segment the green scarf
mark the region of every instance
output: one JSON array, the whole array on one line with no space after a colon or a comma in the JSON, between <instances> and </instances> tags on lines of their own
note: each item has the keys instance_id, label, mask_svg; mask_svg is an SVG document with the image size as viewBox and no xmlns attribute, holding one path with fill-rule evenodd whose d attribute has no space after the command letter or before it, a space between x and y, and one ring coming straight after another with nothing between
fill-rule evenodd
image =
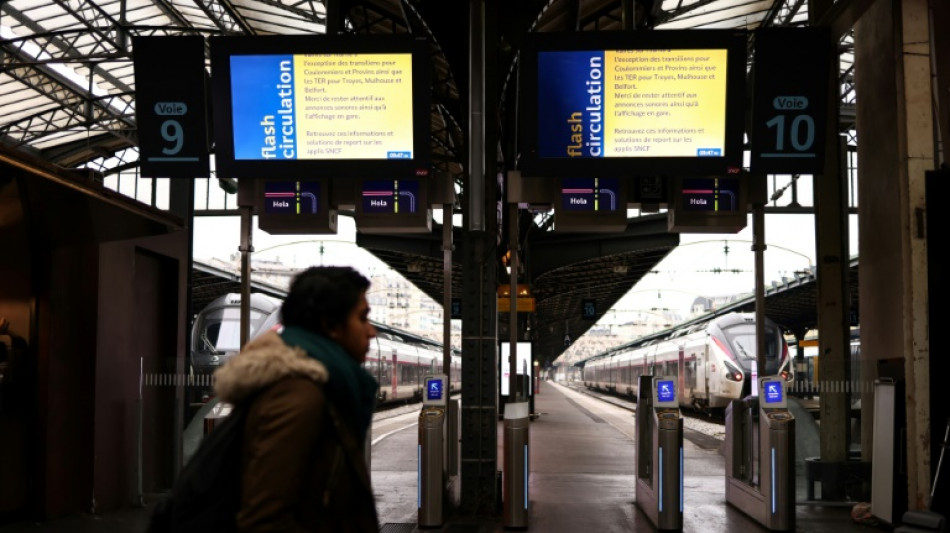
<instances>
[{"instance_id":1,"label":"green scarf","mask_svg":"<svg viewBox=\"0 0 950 533\"><path fill-rule=\"evenodd\" d=\"M324 389L344 421L350 421L359 442L363 443L371 424L379 385L373 376L343 350L339 344L323 336L298 327L290 326L283 329L281 337L288 346L296 346L306 351L309 356L321 362L327 369L329 377Z\"/></svg>"}]
</instances>

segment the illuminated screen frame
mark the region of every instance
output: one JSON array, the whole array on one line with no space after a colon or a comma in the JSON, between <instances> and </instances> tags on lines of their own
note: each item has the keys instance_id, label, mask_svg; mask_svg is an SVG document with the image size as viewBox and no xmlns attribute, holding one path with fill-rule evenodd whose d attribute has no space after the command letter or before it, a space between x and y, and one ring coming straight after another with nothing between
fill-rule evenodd
<instances>
[{"instance_id":1,"label":"illuminated screen frame","mask_svg":"<svg viewBox=\"0 0 950 533\"><path fill-rule=\"evenodd\" d=\"M330 189L330 180L323 178L311 178L309 179L295 179L253 180L254 208L258 215L258 227L269 234L336 234L337 212L329 205ZM289 205L287 211L277 211L269 207L268 203L283 196Z\"/></svg>"},{"instance_id":2,"label":"illuminated screen frame","mask_svg":"<svg viewBox=\"0 0 950 533\"><path fill-rule=\"evenodd\" d=\"M654 378L653 389L654 399L654 407L662 408L663 407L678 407L677 380L671 376L658 376ZM672 398L664 398L661 394L659 388L665 384L668 384L672 389Z\"/></svg>"},{"instance_id":3,"label":"illuminated screen frame","mask_svg":"<svg viewBox=\"0 0 950 533\"><path fill-rule=\"evenodd\" d=\"M302 176L351 176L407 177L428 175L430 167L430 107L431 95L429 51L425 41L401 35L372 36L334 35L270 35L266 36L214 36L210 38L215 149L215 161L217 177L246 178L254 179L267 178L292 179ZM412 107L411 111L412 139L411 157L395 159L236 159L233 110L231 56L292 56L309 54L411 54ZM346 127L345 120L340 120L342 130ZM275 80L275 89L280 80Z\"/></svg>"},{"instance_id":4,"label":"illuminated screen frame","mask_svg":"<svg viewBox=\"0 0 950 533\"><path fill-rule=\"evenodd\" d=\"M444 391L445 380L440 377L427 377L425 381L426 391L426 400L431 401L443 401L445 392ZM433 395L433 389L432 384L436 383L439 385L436 389L437 395Z\"/></svg>"},{"instance_id":5,"label":"illuminated screen frame","mask_svg":"<svg viewBox=\"0 0 950 533\"><path fill-rule=\"evenodd\" d=\"M782 381L775 379L770 379L763 382L761 399L766 407L782 407L786 406L784 385ZM769 388L774 388L778 390L778 399L770 399L769 394Z\"/></svg>"},{"instance_id":6,"label":"illuminated screen frame","mask_svg":"<svg viewBox=\"0 0 950 533\"><path fill-rule=\"evenodd\" d=\"M747 192L742 182L742 177L737 176L694 176L678 178L673 181L675 186L673 208L684 211L716 215L731 215L748 213L747 202ZM702 204L693 203L700 201L706 202ZM732 205L732 210L726 207Z\"/></svg>"},{"instance_id":7,"label":"illuminated screen frame","mask_svg":"<svg viewBox=\"0 0 950 533\"><path fill-rule=\"evenodd\" d=\"M520 56L519 99L519 133L520 169L524 176L547 176L551 177L588 176L604 177L655 174L667 175L674 174L723 174L738 171L743 163L743 131L745 119L747 32L743 30L664 30L647 32L573 32L569 33L533 32L526 35ZM540 125L542 95L539 79L544 73L539 73L539 54L549 52L600 52L624 50L687 50L692 49L717 49L726 51L727 71L725 103L723 154L691 157L674 156L552 157L542 155L543 146L540 137L548 134ZM547 94L566 84L546 84L543 91Z\"/></svg>"},{"instance_id":8,"label":"illuminated screen frame","mask_svg":"<svg viewBox=\"0 0 950 533\"><path fill-rule=\"evenodd\" d=\"M416 177L401 179L383 178L357 179L355 210L355 218L358 231L369 233L431 233L432 211L429 201L429 194L430 182L428 178L417 178ZM397 182L401 184L414 183L409 188L413 194L411 198L416 210L412 212L402 209L398 212L389 212L367 211L364 204L367 187L371 187L375 190L379 190L378 182ZM408 199L407 195L401 195L404 201Z\"/></svg>"},{"instance_id":9,"label":"illuminated screen frame","mask_svg":"<svg viewBox=\"0 0 950 533\"><path fill-rule=\"evenodd\" d=\"M723 176L692 176L686 177L676 176L670 182L670 199L668 213L668 229L675 232L694 233L737 233L748 224L749 182L750 177L746 174ZM683 195L684 186L701 180L718 180L730 182L730 185L737 185L738 189L727 187L719 187L720 194L725 190L737 192L732 199L737 210L714 210L715 204L711 205L709 209L701 209L684 205L690 195Z\"/></svg>"},{"instance_id":10,"label":"illuminated screen frame","mask_svg":"<svg viewBox=\"0 0 950 533\"><path fill-rule=\"evenodd\" d=\"M554 228L556 232L570 233L611 232L623 232L627 226L627 206L628 202L627 179L614 177L595 177L587 178L565 177L556 179ZM585 198L590 206L570 208L564 208L569 198ZM600 209L607 201L614 205L613 209L606 208ZM600 189L597 194L593 194L593 189ZM605 190L613 193L604 194ZM593 209L596 204L598 209Z\"/></svg>"},{"instance_id":11,"label":"illuminated screen frame","mask_svg":"<svg viewBox=\"0 0 950 533\"><path fill-rule=\"evenodd\" d=\"M613 214L620 210L626 219L627 201L625 180L616 177L588 178L565 177L560 180L557 195L557 202L555 208L567 213L604 214ZM568 198L582 199L587 201L585 205L572 207L568 202Z\"/></svg>"}]
</instances>

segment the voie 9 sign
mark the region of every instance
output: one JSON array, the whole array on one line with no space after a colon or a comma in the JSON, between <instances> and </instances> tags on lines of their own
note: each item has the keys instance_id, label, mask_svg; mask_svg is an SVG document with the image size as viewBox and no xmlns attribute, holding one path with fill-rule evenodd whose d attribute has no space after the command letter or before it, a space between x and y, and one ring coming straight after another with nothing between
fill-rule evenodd
<instances>
[{"instance_id":1,"label":"voie 9 sign","mask_svg":"<svg viewBox=\"0 0 950 533\"><path fill-rule=\"evenodd\" d=\"M364 176L415 176L429 173L429 82L425 42L402 36L374 36L310 35L306 36L222 36L210 38L217 171L220 177L251 178L294 178L307 175L358 174Z\"/></svg>"},{"instance_id":2,"label":"voie 9 sign","mask_svg":"<svg viewBox=\"0 0 950 533\"><path fill-rule=\"evenodd\" d=\"M521 56L519 139L523 174L555 176L579 175L596 176L660 173L700 174L733 172L741 167L746 51L746 33L741 31L703 30L671 30L650 32L533 33L526 37Z\"/></svg>"}]
</instances>

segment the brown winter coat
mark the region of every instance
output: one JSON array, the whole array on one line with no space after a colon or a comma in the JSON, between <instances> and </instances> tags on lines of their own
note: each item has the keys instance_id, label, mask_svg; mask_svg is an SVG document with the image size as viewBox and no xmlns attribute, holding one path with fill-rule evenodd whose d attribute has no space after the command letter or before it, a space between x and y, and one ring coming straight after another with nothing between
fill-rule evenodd
<instances>
[{"instance_id":1,"label":"brown winter coat","mask_svg":"<svg viewBox=\"0 0 950 533\"><path fill-rule=\"evenodd\" d=\"M246 423L244 448L241 508L236 519L240 532L378 532L379 527L371 485L362 447L346 423L330 413L330 405L322 387L329 377L323 364L308 356L302 349L287 346L277 333L269 332L249 343L242 352L217 371L215 390L222 401L237 404L255 395Z\"/></svg>"}]
</instances>

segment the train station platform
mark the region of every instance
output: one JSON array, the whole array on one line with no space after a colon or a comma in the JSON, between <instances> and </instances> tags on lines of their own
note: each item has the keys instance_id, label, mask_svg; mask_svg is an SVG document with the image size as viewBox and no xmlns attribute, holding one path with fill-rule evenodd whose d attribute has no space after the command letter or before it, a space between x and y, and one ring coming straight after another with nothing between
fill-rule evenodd
<instances>
[{"instance_id":1,"label":"train station platform","mask_svg":"<svg viewBox=\"0 0 950 533\"><path fill-rule=\"evenodd\" d=\"M537 417L530 426L529 488L530 510L528 530L542 533L613 532L648 532L656 530L635 503L635 417L631 405L605 402L582 392L551 382L544 382L535 401ZM371 464L382 533L406 533L420 531L454 533L490 533L506 531L500 512L497 517L470 518L447 513L443 528L417 528L417 462L416 458L418 407L408 407L378 415L374 422ZM721 453L722 437L713 433L684 429L684 532L711 533L767 531L763 526L725 502L725 459ZM99 515L75 517L43 523L28 522L0 527L0 533L48 532L53 533L144 533L150 511L148 506ZM802 466L797 467L796 530L812 533L829 533L889 531L887 526L874 527L858 524L851 519L852 502L807 502ZM502 425L499 421L499 469L502 464Z\"/></svg>"},{"instance_id":2,"label":"train station platform","mask_svg":"<svg viewBox=\"0 0 950 533\"><path fill-rule=\"evenodd\" d=\"M656 530L635 503L635 415L630 402L605 402L574 389L544 381L534 403L538 417L530 424L529 530L544 533L610 532L648 532ZM392 432L373 446L372 466L383 533L438 531L449 533L490 533L506 531L500 517L480 520L450 516L442 528L416 528L416 430ZM684 428L684 531L702 533L768 531L765 527L725 502L725 459L722 453L723 436ZM888 531L886 525L878 528L856 523L851 519L852 502L808 501L802 464L797 467L796 530L814 533L840 533L852 531ZM499 442L499 468L504 464L501 456L503 442ZM499 422L499 441L504 430Z\"/></svg>"}]
</instances>

